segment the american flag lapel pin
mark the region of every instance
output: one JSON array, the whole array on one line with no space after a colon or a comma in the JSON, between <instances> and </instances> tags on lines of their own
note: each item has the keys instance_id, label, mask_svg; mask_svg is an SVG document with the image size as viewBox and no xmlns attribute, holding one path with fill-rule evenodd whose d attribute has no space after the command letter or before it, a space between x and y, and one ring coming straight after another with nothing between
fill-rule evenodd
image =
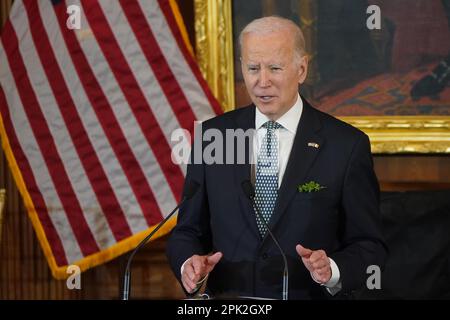
<instances>
[{"instance_id":1,"label":"american flag lapel pin","mask_svg":"<svg viewBox=\"0 0 450 320\"><path fill-rule=\"evenodd\" d=\"M313 147L317 149L319 148L319 144L318 144L314 142L309 142L308 145L308 147Z\"/></svg>"}]
</instances>

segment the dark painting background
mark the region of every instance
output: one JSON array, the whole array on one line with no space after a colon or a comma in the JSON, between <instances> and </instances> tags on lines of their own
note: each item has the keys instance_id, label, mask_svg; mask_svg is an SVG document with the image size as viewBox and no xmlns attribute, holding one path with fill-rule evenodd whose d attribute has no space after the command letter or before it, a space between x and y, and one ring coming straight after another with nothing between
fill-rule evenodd
<instances>
[{"instance_id":1,"label":"dark painting background","mask_svg":"<svg viewBox=\"0 0 450 320\"><path fill-rule=\"evenodd\" d=\"M264 1L248 0L246 1L233 1L233 30L235 39L243 27L254 18L273 14L289 18L301 26L305 34L310 61L310 68L307 84L302 87L302 94L310 100L318 108L337 116L398 115L450 115L450 0L324 0L312 1L306 0ZM239 107L250 102L246 93L240 69L238 44L235 40L236 101ZM380 8L381 18L381 29L368 30L366 22L370 15L366 11L369 5L376 5Z\"/></svg>"}]
</instances>

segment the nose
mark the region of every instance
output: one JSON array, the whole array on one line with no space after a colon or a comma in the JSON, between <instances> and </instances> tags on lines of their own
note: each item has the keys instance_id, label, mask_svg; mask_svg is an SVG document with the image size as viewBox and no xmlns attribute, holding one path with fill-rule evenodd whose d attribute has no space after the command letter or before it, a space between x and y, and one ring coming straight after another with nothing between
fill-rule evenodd
<instances>
[{"instance_id":1,"label":"nose","mask_svg":"<svg viewBox=\"0 0 450 320\"><path fill-rule=\"evenodd\" d=\"M270 76L268 72L264 69L261 69L259 75L259 86L265 88L265 87L269 87L271 82L270 81Z\"/></svg>"}]
</instances>

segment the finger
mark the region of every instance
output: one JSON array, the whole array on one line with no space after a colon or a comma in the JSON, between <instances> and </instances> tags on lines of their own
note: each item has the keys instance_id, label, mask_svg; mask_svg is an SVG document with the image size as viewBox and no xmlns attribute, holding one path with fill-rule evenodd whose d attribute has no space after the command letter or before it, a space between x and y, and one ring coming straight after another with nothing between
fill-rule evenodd
<instances>
[{"instance_id":1,"label":"finger","mask_svg":"<svg viewBox=\"0 0 450 320\"><path fill-rule=\"evenodd\" d=\"M311 263L313 264L317 262L321 259L323 259L327 258L325 251L321 250L316 250L311 253L310 258Z\"/></svg>"},{"instance_id":2,"label":"finger","mask_svg":"<svg viewBox=\"0 0 450 320\"><path fill-rule=\"evenodd\" d=\"M223 255L221 252L218 252L208 257L207 258L207 262L206 273L210 273L214 268L217 263L219 262Z\"/></svg>"},{"instance_id":3,"label":"finger","mask_svg":"<svg viewBox=\"0 0 450 320\"><path fill-rule=\"evenodd\" d=\"M187 283L186 281L182 281L184 289L189 293L191 293L193 290L192 286Z\"/></svg>"},{"instance_id":4,"label":"finger","mask_svg":"<svg viewBox=\"0 0 450 320\"><path fill-rule=\"evenodd\" d=\"M187 292L191 293L194 289L196 286L193 282L186 277L182 277L182 282L184 287Z\"/></svg>"},{"instance_id":5,"label":"finger","mask_svg":"<svg viewBox=\"0 0 450 320\"><path fill-rule=\"evenodd\" d=\"M320 276L320 281L323 283L327 283L330 279L331 277L331 273L327 273L325 274Z\"/></svg>"},{"instance_id":6,"label":"finger","mask_svg":"<svg viewBox=\"0 0 450 320\"><path fill-rule=\"evenodd\" d=\"M331 277L331 273L320 274L316 271L314 271L313 274L314 279L319 282L324 284L324 283L328 282Z\"/></svg>"},{"instance_id":7,"label":"finger","mask_svg":"<svg viewBox=\"0 0 450 320\"><path fill-rule=\"evenodd\" d=\"M193 259L192 264L195 275L200 277L200 276L206 272L206 266L205 264L206 260L204 257L200 257L196 259Z\"/></svg>"},{"instance_id":8,"label":"finger","mask_svg":"<svg viewBox=\"0 0 450 320\"><path fill-rule=\"evenodd\" d=\"M322 276L328 274L326 273L331 272L331 268L329 266L325 266L325 267L317 269L315 269L315 273L316 272L320 275Z\"/></svg>"},{"instance_id":9,"label":"finger","mask_svg":"<svg viewBox=\"0 0 450 320\"><path fill-rule=\"evenodd\" d=\"M312 252L312 250L305 248L299 244L296 246L296 250L299 255L303 258L309 258Z\"/></svg>"},{"instance_id":10,"label":"finger","mask_svg":"<svg viewBox=\"0 0 450 320\"><path fill-rule=\"evenodd\" d=\"M312 262L312 266L315 270L320 269L327 267L329 267L329 264L328 259L321 259L317 261L313 263Z\"/></svg>"},{"instance_id":11,"label":"finger","mask_svg":"<svg viewBox=\"0 0 450 320\"><path fill-rule=\"evenodd\" d=\"M189 279L191 281L195 281L195 272L193 267L192 262L190 263L186 263L185 267L184 268L184 272L183 272L187 279Z\"/></svg>"},{"instance_id":12,"label":"finger","mask_svg":"<svg viewBox=\"0 0 450 320\"><path fill-rule=\"evenodd\" d=\"M210 265L214 266L219 262L223 255L221 252L216 252L216 253L208 257L207 256L207 261L208 265Z\"/></svg>"}]
</instances>

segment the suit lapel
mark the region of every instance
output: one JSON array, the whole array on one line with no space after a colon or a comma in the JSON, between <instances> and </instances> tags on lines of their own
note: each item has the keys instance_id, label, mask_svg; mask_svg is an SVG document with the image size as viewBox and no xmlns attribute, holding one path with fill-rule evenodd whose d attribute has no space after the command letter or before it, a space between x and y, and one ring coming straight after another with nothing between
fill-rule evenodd
<instances>
[{"instance_id":1,"label":"suit lapel","mask_svg":"<svg viewBox=\"0 0 450 320\"><path fill-rule=\"evenodd\" d=\"M253 208L252 203L244 193L241 186L242 182L247 181L245 180L251 181L251 166L250 162L252 149L252 141L250 141L250 148L245 148L245 164L234 164L235 184L236 188L238 188L239 200L243 209L243 213L252 231L257 237L261 237L260 236L256 221L255 213ZM253 105L249 107L236 118L237 128L242 129L245 131L249 129L255 129L255 108L257 108Z\"/></svg>"},{"instance_id":2,"label":"suit lapel","mask_svg":"<svg viewBox=\"0 0 450 320\"><path fill-rule=\"evenodd\" d=\"M309 169L314 162L321 148L326 140L318 134L321 124L319 119L313 109L305 99L303 99L303 110L290 155L279 192L278 197L273 214L269 222L269 227L273 230L285 211L288 205L297 192L297 186L304 182ZM319 148L308 146L309 142L318 143Z\"/></svg>"}]
</instances>

